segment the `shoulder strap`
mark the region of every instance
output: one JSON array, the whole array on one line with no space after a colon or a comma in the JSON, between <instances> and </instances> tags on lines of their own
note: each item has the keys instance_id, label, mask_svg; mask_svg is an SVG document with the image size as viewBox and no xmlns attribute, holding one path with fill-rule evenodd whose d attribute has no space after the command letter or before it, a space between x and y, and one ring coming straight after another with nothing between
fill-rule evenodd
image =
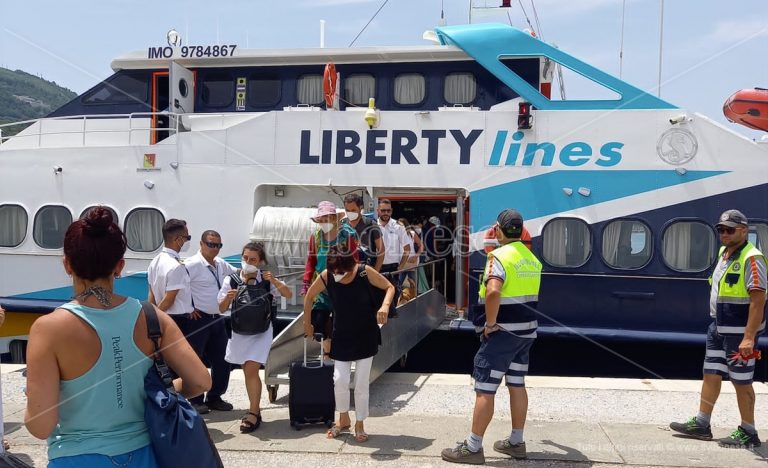
<instances>
[{"instance_id":1,"label":"shoulder strap","mask_svg":"<svg viewBox=\"0 0 768 468\"><path fill-rule=\"evenodd\" d=\"M169 390L174 388L172 375L162 356L159 345L159 339L163 336L156 311L153 305L145 301L141 301L142 309L145 315L148 336L153 343L155 350L153 356L154 366L164 384Z\"/></svg>"},{"instance_id":2,"label":"shoulder strap","mask_svg":"<svg viewBox=\"0 0 768 468\"><path fill-rule=\"evenodd\" d=\"M155 353L159 355L159 339L162 335L158 317L157 316L154 306L145 301L141 301L142 309L145 315L148 336L155 346Z\"/></svg>"},{"instance_id":3,"label":"shoulder strap","mask_svg":"<svg viewBox=\"0 0 768 468\"><path fill-rule=\"evenodd\" d=\"M238 273L234 273L229 275L230 281L230 287L233 289L243 284L243 282L240 277Z\"/></svg>"}]
</instances>

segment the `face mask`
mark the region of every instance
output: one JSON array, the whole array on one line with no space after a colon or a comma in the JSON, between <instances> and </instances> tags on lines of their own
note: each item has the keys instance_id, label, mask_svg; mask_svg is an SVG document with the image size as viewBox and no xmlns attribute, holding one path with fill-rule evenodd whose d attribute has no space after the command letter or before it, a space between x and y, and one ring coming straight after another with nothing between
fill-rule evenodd
<instances>
[{"instance_id":1,"label":"face mask","mask_svg":"<svg viewBox=\"0 0 768 468\"><path fill-rule=\"evenodd\" d=\"M334 224L332 223L319 223L319 226L321 230L325 233L329 233L334 227Z\"/></svg>"},{"instance_id":2,"label":"face mask","mask_svg":"<svg viewBox=\"0 0 768 468\"><path fill-rule=\"evenodd\" d=\"M245 275L249 275L257 272L258 271L258 267L253 265L251 265L243 261L242 264L242 271Z\"/></svg>"},{"instance_id":3,"label":"face mask","mask_svg":"<svg viewBox=\"0 0 768 468\"><path fill-rule=\"evenodd\" d=\"M354 221L358 219L360 215L360 213L347 211L346 214L347 218L351 221Z\"/></svg>"},{"instance_id":4,"label":"face mask","mask_svg":"<svg viewBox=\"0 0 768 468\"><path fill-rule=\"evenodd\" d=\"M336 282L338 282L342 280L346 275L345 273L337 274L338 273L333 273L333 277Z\"/></svg>"},{"instance_id":5,"label":"face mask","mask_svg":"<svg viewBox=\"0 0 768 468\"><path fill-rule=\"evenodd\" d=\"M185 241L180 250L180 252L187 252L190 246L190 241Z\"/></svg>"},{"instance_id":6,"label":"face mask","mask_svg":"<svg viewBox=\"0 0 768 468\"><path fill-rule=\"evenodd\" d=\"M414 229L417 234L421 234L422 232L422 228L417 227Z\"/></svg>"}]
</instances>

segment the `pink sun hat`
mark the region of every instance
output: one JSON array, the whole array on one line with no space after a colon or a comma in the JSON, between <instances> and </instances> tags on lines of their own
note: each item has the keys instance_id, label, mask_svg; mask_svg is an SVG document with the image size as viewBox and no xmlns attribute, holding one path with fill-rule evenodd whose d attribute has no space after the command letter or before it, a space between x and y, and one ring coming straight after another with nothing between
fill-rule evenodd
<instances>
[{"instance_id":1,"label":"pink sun hat","mask_svg":"<svg viewBox=\"0 0 768 468\"><path fill-rule=\"evenodd\" d=\"M311 217L312 221L317 222L317 218L328 215L337 215L345 212L344 210L338 209L334 203L330 201L322 201L318 204L317 211L313 217Z\"/></svg>"}]
</instances>

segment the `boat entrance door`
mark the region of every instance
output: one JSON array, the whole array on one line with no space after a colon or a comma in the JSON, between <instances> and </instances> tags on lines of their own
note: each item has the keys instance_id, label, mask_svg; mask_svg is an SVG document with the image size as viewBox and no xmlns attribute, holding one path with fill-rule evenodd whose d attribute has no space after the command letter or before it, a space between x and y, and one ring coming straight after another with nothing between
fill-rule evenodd
<instances>
[{"instance_id":1,"label":"boat entrance door","mask_svg":"<svg viewBox=\"0 0 768 468\"><path fill-rule=\"evenodd\" d=\"M404 218L410 224L422 224L422 240L427 258L434 260L445 260L436 267L436 281L442 282L444 277L446 283L439 288L441 293L445 291L446 300L455 305L456 310L464 309L466 302L466 295L468 280L466 273L468 266L467 260L468 230L466 225L468 218L468 200L465 189L428 189L388 188L373 188L373 196L377 199L391 199L393 211L392 215L394 219Z\"/></svg>"},{"instance_id":2,"label":"boat entrance door","mask_svg":"<svg viewBox=\"0 0 768 468\"><path fill-rule=\"evenodd\" d=\"M180 65L175 62L171 62L169 83L170 87L169 92L170 112L176 114L194 113L194 108L195 88L194 90L195 79L194 72ZM170 122L171 128L176 128L176 116L171 116ZM182 122L179 122L179 128L182 127Z\"/></svg>"},{"instance_id":3,"label":"boat entrance door","mask_svg":"<svg viewBox=\"0 0 768 468\"><path fill-rule=\"evenodd\" d=\"M160 141L168 137L168 131L169 123L168 116L156 114L169 110L169 74L166 70L161 72L154 72L152 75L152 112L151 125L152 129L151 136L151 144L155 144Z\"/></svg>"}]
</instances>

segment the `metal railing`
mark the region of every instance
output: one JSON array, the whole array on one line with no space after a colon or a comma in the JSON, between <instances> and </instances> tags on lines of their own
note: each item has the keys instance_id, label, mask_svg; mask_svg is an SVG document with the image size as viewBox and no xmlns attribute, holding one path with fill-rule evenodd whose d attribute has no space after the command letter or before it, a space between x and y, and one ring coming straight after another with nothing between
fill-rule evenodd
<instances>
[{"instance_id":1,"label":"metal railing","mask_svg":"<svg viewBox=\"0 0 768 468\"><path fill-rule=\"evenodd\" d=\"M168 132L169 136L178 134L182 116L187 114L181 114L165 112L138 112L126 114L99 114L53 117L34 119L4 124L0 124L0 144L15 138L24 138L37 137L37 148L41 148L43 136L57 135L78 134L82 135L81 143L84 148L86 145L86 135L104 133L128 133L128 145L133 145L133 133L138 131L149 132ZM128 129L87 129L88 121L108 120L106 119L128 119ZM61 122L63 121L82 121L81 128L75 130L55 129L48 131L43 131L44 123L49 122ZM133 120L138 118L151 120L157 117L169 117L169 126L146 126L134 127ZM20 126L31 126L38 122L36 133L22 134L26 128L13 135L3 135L8 128ZM150 145L150 141L138 143Z\"/></svg>"}]
</instances>

